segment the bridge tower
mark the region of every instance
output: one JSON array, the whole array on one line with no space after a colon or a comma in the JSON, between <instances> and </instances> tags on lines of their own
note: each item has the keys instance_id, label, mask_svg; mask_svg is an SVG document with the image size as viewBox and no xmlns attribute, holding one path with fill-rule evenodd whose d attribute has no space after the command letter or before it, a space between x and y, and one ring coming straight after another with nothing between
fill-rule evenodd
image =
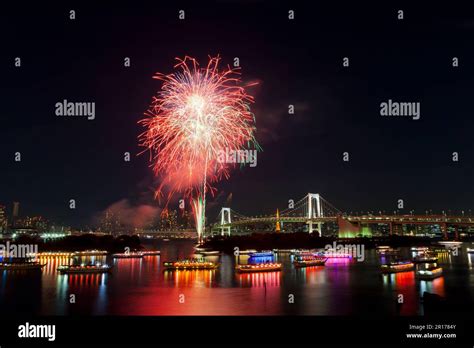
<instances>
[{"instance_id":1,"label":"bridge tower","mask_svg":"<svg viewBox=\"0 0 474 348\"><path fill-rule=\"evenodd\" d=\"M220 220L221 228L221 235L223 236L226 234L230 236L231 232L231 226L223 226L226 225L231 224L231 209L228 207L223 207L220 214L221 216L221 222Z\"/></svg>"},{"instance_id":2,"label":"bridge tower","mask_svg":"<svg viewBox=\"0 0 474 348\"><path fill-rule=\"evenodd\" d=\"M307 195L308 201L308 214L307 216L308 220L307 225L308 223L308 230L310 234L314 232L312 219L316 217L322 217L323 215L321 202L321 198L319 194L308 193ZM319 236L321 236L321 229L322 223L318 221L316 232L317 230ZM314 198L315 205L313 204L313 200Z\"/></svg>"},{"instance_id":3,"label":"bridge tower","mask_svg":"<svg viewBox=\"0 0 474 348\"><path fill-rule=\"evenodd\" d=\"M275 231L276 233L280 233L281 231L280 220L279 211L277 208L276 217L276 224Z\"/></svg>"}]
</instances>

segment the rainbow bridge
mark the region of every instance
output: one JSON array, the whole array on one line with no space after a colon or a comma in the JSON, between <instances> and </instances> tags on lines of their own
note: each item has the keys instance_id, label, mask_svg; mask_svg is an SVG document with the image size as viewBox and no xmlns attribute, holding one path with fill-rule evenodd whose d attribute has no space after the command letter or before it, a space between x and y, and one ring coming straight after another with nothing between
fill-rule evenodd
<instances>
[{"instance_id":1,"label":"rainbow bridge","mask_svg":"<svg viewBox=\"0 0 474 348\"><path fill-rule=\"evenodd\" d=\"M457 238L459 227L474 227L474 217L462 215L433 214L419 215L410 214L402 215L372 214L360 215L344 214L321 196L320 194L308 193L307 195L277 215L259 216L251 217L243 215L235 211L228 207L222 207L218 217L218 222L213 226L221 231L221 235L230 235L233 227L266 223L270 224L285 223L303 223L307 224L309 234L316 233L321 237L322 227L323 223L337 223L340 231L345 231L357 236L361 231L363 226L371 224L388 224L390 235L396 234L400 234L403 225L438 225L440 228L445 238L447 239L448 227L453 227Z\"/></svg>"}]
</instances>

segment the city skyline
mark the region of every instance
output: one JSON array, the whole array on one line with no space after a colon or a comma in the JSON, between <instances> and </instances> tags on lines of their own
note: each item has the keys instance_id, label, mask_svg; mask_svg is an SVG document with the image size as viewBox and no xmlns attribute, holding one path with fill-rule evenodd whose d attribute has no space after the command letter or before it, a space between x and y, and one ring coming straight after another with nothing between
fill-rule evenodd
<instances>
[{"instance_id":1,"label":"city skyline","mask_svg":"<svg viewBox=\"0 0 474 348\"><path fill-rule=\"evenodd\" d=\"M459 4L380 3L272 2L261 0L216 0L191 2L6 3L0 12L0 64L2 105L0 135L0 301L2 342L8 345L74 344L79 345L128 344L225 346L234 336L261 345L367 344L472 344L474 297L474 148L472 144L474 55L474 11ZM309 335L300 330L309 325L321 334ZM194 335L169 335L192 330Z\"/></svg>"},{"instance_id":2,"label":"city skyline","mask_svg":"<svg viewBox=\"0 0 474 348\"><path fill-rule=\"evenodd\" d=\"M42 21L34 34L20 26L17 35L5 39L4 46L23 61L19 68L12 57L1 66L2 72L11 83L11 88L4 90L4 123L0 133L5 143L0 156L3 166L0 203L20 201L25 212L50 216L63 223L77 226L89 224L94 215L123 200L133 207L160 205L153 198L154 180L149 170L146 155L136 156L140 151L136 139L141 130L137 124L158 86L151 76L157 71L168 71L175 57L190 54L204 60L210 54L220 54L225 64L232 64L237 56L247 82L260 82L249 91L255 98L254 112L257 122L256 138L263 147L256 166L234 171L231 181L218 183L218 197L209 199L209 217L216 216L222 201L232 192L234 209L248 213L269 213L308 192L318 192L329 197L344 211L394 210L398 199L404 199L407 210L467 210L471 208L472 187L466 184L472 176L474 154L468 140L471 126L469 76L472 72L472 47L467 44L472 28L463 26L464 20L458 12L447 21L442 16L444 10L434 7L422 10L415 6L404 9L411 16L400 26L393 13L383 9L378 17L365 15L356 9L323 7L317 14L297 11L300 21L274 26L274 22L288 11L278 7L248 11L245 4L230 12L224 10L231 5L221 4L208 10L210 20L185 35L185 47L174 47L173 38L182 36L185 30L179 21L166 14L174 9L165 5L161 9L167 33L158 41L147 23L147 14L128 19L126 28L116 21L125 10L119 7L107 10L108 16L100 17L104 7L89 12L85 6L79 14L90 23L79 30L71 25L50 36L53 25ZM59 117L55 115L55 103L65 100L96 102L95 119ZM420 119L380 116L380 104L390 100L421 102ZM78 43L89 57L96 57L102 46L111 47L101 59L73 60ZM316 47L305 45L313 39L307 30L309 23L325 33ZM244 15L257 19L244 28L232 26L231 21ZM198 41L215 24L225 29L214 38ZM19 109L20 97L28 96L35 113ZM37 15L27 11L20 21L39 24ZM109 28L98 33L92 41L85 39L95 35L99 26ZM76 210L68 208L69 199L76 199ZM202 15L202 10L193 9L191 18ZM248 50L249 45L261 47L263 52ZM44 49L51 53L47 59L39 55ZM3 25L13 25L12 18L5 18ZM403 42L404 51L397 50L397 42ZM125 152L130 153L130 162L123 161ZM125 57L130 57L130 67L124 66ZM453 56L459 59L459 66L453 66ZM437 87L431 88L435 71ZM16 153L21 153L21 161L15 161ZM343 66L345 57L349 58L349 66ZM454 151L458 154L457 162L452 159ZM38 87L30 81L42 81ZM121 34L110 37L112 30ZM350 160L343 161L346 151ZM143 33L135 38L135 30ZM59 8L47 15L55 15Z\"/></svg>"}]
</instances>

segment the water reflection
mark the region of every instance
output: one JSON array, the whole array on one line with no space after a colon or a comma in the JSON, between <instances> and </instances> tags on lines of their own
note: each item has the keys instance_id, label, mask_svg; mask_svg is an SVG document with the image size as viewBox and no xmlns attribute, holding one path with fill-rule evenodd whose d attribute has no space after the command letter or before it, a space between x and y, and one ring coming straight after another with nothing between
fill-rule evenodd
<instances>
[{"instance_id":1,"label":"water reflection","mask_svg":"<svg viewBox=\"0 0 474 348\"><path fill-rule=\"evenodd\" d=\"M210 287L215 279L216 270L174 270L172 271L166 270L162 273L164 273L163 278L165 282L175 286L176 287Z\"/></svg>"},{"instance_id":2,"label":"water reflection","mask_svg":"<svg viewBox=\"0 0 474 348\"><path fill-rule=\"evenodd\" d=\"M311 267L305 267L299 268L295 270L297 277L297 279L303 279L304 282L308 284L324 284L326 281L326 277L325 270L324 266L315 266Z\"/></svg>"},{"instance_id":3,"label":"water reflection","mask_svg":"<svg viewBox=\"0 0 474 348\"><path fill-rule=\"evenodd\" d=\"M0 276L0 308L3 313L27 313L59 315L75 314L168 315L299 314L324 315L356 314L369 306L377 307L377 313L412 315L423 313L420 298L425 291L452 299L462 290L467 294L471 293L474 282L474 255L461 252L458 256L443 252L437 254L445 276L429 281L416 280L415 271L381 275L379 265L390 261L397 257L408 258L414 255L408 248L402 248L397 256L381 256L370 250L364 263L342 258L328 259L325 266L294 268L289 255L257 257L227 255L207 256L207 260L219 263L219 270L164 271L162 261L193 257L193 242L171 242L156 248L162 250L161 256L148 256L141 259L113 259L109 256L85 256L78 258L58 257L40 257L40 263L47 263L42 272L3 272ZM86 274L62 275L57 272L58 265L77 263L101 262L114 265L111 274ZM283 268L282 272L235 273L234 268L236 264L275 262L282 262ZM472 298L464 296L461 300L466 301L465 310L473 309ZM297 302L288 306L288 293L295 294ZM186 303L177 302L182 293L186 296ZM70 304L70 295L76 295L76 304ZM397 304L394 310L399 295L403 295L403 304Z\"/></svg>"},{"instance_id":4,"label":"water reflection","mask_svg":"<svg viewBox=\"0 0 474 348\"><path fill-rule=\"evenodd\" d=\"M280 286L281 272L258 272L256 273L248 273L236 274L240 287L276 287Z\"/></svg>"}]
</instances>

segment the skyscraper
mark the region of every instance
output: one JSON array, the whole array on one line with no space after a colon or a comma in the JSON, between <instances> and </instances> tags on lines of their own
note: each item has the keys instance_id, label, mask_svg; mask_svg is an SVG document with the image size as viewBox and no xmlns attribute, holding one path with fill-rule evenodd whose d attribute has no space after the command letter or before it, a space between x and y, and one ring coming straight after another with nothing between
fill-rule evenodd
<instances>
[{"instance_id":1,"label":"skyscraper","mask_svg":"<svg viewBox=\"0 0 474 348\"><path fill-rule=\"evenodd\" d=\"M13 202L12 220L12 226L15 226L17 218L18 218L19 214L19 202Z\"/></svg>"},{"instance_id":2,"label":"skyscraper","mask_svg":"<svg viewBox=\"0 0 474 348\"><path fill-rule=\"evenodd\" d=\"M0 205L0 233L4 233L6 231L7 227L7 220L6 211L6 207L2 205Z\"/></svg>"}]
</instances>

